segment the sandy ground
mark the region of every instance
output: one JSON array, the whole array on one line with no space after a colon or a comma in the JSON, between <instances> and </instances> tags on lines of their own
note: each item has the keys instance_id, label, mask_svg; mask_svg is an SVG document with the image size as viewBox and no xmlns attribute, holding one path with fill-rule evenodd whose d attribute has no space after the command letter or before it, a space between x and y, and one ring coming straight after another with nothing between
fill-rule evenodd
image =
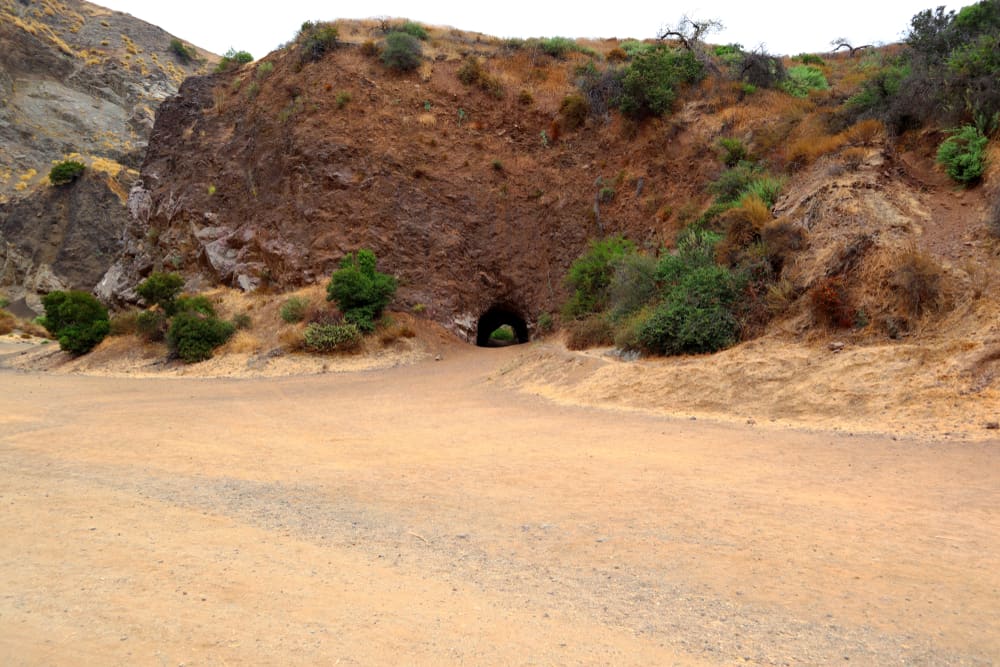
<instances>
[{"instance_id":1,"label":"sandy ground","mask_svg":"<svg viewBox=\"0 0 1000 667\"><path fill-rule=\"evenodd\" d=\"M441 360L362 372L264 379L138 378L0 370L0 665L443 664L992 664L1000 660L1000 440L952 441L868 436L671 417L639 411L575 406L569 383L548 398L517 390L511 378L551 351L532 346L494 350L455 348Z\"/></svg>"}]
</instances>

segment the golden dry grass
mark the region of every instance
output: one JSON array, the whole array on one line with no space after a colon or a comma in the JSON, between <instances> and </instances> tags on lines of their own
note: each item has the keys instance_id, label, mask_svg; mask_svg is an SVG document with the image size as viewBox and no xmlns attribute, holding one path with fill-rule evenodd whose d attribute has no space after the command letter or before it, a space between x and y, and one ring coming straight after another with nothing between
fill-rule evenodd
<instances>
[{"instance_id":1,"label":"golden dry grass","mask_svg":"<svg viewBox=\"0 0 1000 667\"><path fill-rule=\"evenodd\" d=\"M246 354L254 354L258 353L262 350L263 346L261 339L249 331L239 329L219 351L221 353Z\"/></svg>"}]
</instances>

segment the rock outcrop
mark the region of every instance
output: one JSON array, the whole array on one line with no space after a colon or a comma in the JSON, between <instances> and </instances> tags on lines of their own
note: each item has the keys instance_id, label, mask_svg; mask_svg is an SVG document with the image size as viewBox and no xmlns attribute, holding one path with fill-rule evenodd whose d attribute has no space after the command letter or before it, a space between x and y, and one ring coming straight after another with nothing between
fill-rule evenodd
<instances>
[{"instance_id":1,"label":"rock outcrop","mask_svg":"<svg viewBox=\"0 0 1000 667\"><path fill-rule=\"evenodd\" d=\"M39 263L38 258L67 257L70 250L87 258L81 262L106 261L108 248L117 243L122 231L109 226L124 219L122 183L134 178L143 158L157 109L162 101L175 92L185 76L209 69L217 57L192 49L185 63L171 49L171 34L128 15L79 0L0 0L0 152L0 204L0 243L7 264L0 285L14 293L58 286L91 289L95 284L93 264L80 271L61 261ZM81 160L95 176L68 192L53 192L46 179L53 163L66 159ZM53 249L54 238L39 237L38 227L72 231L58 238L89 239L97 244ZM66 214L66 199L85 200L89 203L78 211ZM39 225L23 225L24 216L35 216ZM43 278L42 265L49 267L53 275ZM97 239L98 230L111 236Z\"/></svg>"}]
</instances>

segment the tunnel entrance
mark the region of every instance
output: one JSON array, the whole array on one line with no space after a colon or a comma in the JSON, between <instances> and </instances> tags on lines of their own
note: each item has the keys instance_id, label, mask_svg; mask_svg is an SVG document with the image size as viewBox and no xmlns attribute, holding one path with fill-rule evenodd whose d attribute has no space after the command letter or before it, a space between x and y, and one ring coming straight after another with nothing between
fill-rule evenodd
<instances>
[{"instance_id":1,"label":"tunnel entrance","mask_svg":"<svg viewBox=\"0 0 1000 667\"><path fill-rule=\"evenodd\" d=\"M513 308L495 304L480 316L477 327L476 345L482 347L497 347L528 342L529 336L528 326L523 317Z\"/></svg>"}]
</instances>

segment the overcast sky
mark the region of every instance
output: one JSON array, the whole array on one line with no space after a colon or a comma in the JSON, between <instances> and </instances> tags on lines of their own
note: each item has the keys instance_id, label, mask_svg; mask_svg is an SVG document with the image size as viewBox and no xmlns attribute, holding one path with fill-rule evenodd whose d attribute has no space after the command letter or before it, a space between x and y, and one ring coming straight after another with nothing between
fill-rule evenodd
<instances>
[{"instance_id":1,"label":"overcast sky","mask_svg":"<svg viewBox=\"0 0 1000 667\"><path fill-rule=\"evenodd\" d=\"M900 41L915 13L942 4L939 0L930 2L909 0L855 0L776 2L751 2L747 0L696 0L689 4L661 2L585 2L559 3L534 0L503 0L486 2L431 0L363 0L350 3L315 0L283 0L273 3L220 0L170 0L162 3L145 0L101 0L97 3L127 13L154 24L195 45L221 55L231 46L260 58L292 38L303 21L382 16L405 17L427 24L445 25L501 37L533 37L542 36L644 38L654 37L660 26L676 22L682 15L720 19L727 28L708 40L720 43L737 42L749 48L764 44L770 53L793 55L802 52L828 51L830 40L841 36L856 44Z\"/></svg>"}]
</instances>

